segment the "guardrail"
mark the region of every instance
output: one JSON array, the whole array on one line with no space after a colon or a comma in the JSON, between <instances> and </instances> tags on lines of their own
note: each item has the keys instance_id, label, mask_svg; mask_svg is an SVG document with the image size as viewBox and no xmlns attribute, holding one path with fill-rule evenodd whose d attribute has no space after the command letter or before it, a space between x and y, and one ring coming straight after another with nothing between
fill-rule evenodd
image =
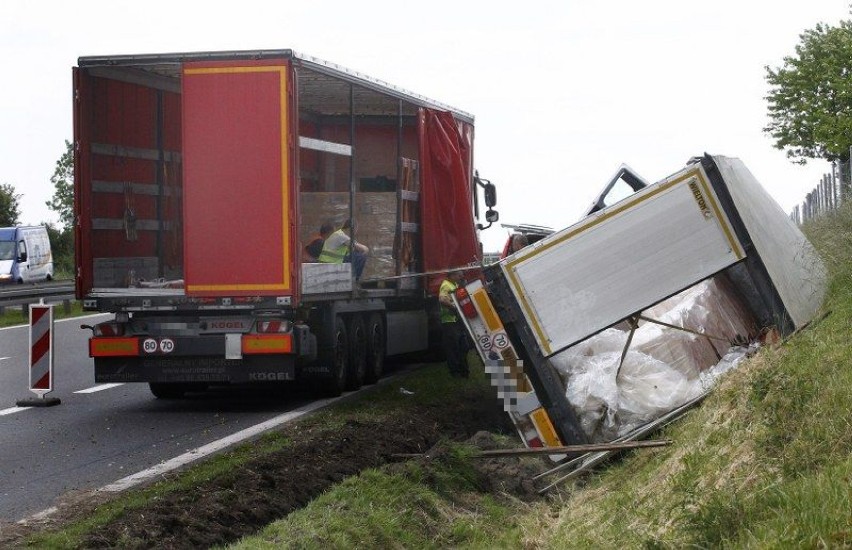
<instances>
[{"instance_id":1,"label":"guardrail","mask_svg":"<svg viewBox=\"0 0 852 550\"><path fill-rule=\"evenodd\" d=\"M62 303L66 311L70 311L71 301L75 300L75 292L74 283L70 281L53 281L36 286L24 285L19 285L0 287L0 314L5 313L6 307L20 307L23 313L27 314L29 304L38 303L42 300L46 303Z\"/></svg>"}]
</instances>

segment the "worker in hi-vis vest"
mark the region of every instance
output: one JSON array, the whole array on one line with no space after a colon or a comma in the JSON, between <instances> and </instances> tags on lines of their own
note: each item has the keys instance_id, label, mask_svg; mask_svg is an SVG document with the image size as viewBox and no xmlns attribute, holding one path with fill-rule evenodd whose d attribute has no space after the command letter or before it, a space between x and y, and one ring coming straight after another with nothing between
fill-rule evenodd
<instances>
[{"instance_id":1,"label":"worker in hi-vis vest","mask_svg":"<svg viewBox=\"0 0 852 550\"><path fill-rule=\"evenodd\" d=\"M352 263L354 273L356 280L359 280L364 268L369 250L367 246L356 241L353 244L353 257L350 258L349 251L352 231L354 228L354 224L351 219L347 219L341 228L330 235L325 241L321 252L317 261L324 263Z\"/></svg>"},{"instance_id":2,"label":"worker in hi-vis vest","mask_svg":"<svg viewBox=\"0 0 852 550\"><path fill-rule=\"evenodd\" d=\"M449 371L451 376L467 378L469 373L466 357L468 349L466 333L464 328L458 317L458 313L454 304L452 296L455 291L463 282L463 273L460 269L448 272L446 279L442 281L439 291L439 300L441 307L440 317L442 330L442 345Z\"/></svg>"}]
</instances>

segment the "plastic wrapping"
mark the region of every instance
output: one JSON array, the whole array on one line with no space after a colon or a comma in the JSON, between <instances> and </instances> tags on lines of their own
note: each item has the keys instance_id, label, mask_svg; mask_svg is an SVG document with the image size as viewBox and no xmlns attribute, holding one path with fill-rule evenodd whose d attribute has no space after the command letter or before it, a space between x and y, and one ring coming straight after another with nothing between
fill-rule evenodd
<instances>
[{"instance_id":1,"label":"plastic wrapping","mask_svg":"<svg viewBox=\"0 0 852 550\"><path fill-rule=\"evenodd\" d=\"M621 436L696 397L710 388L721 373L727 371L748 354L750 348L730 346L747 338L754 332L751 316L724 282L707 280L641 313L644 317L702 333L696 334L646 321L637 326L622 364L621 358L629 337L629 326L624 323L604 331L551 358L551 362L566 381L566 396L579 418L581 427L592 441L609 441Z\"/></svg>"}]
</instances>

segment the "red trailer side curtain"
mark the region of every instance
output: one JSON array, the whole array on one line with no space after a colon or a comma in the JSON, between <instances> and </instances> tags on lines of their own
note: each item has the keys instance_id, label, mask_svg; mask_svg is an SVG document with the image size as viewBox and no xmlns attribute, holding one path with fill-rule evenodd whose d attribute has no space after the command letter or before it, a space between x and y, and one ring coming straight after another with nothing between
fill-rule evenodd
<instances>
[{"instance_id":1,"label":"red trailer side curtain","mask_svg":"<svg viewBox=\"0 0 852 550\"><path fill-rule=\"evenodd\" d=\"M421 210L424 270L430 272L479 262L481 252L474 224L472 186L472 152L473 126L457 120L448 112L421 108L419 116L421 184ZM435 280L430 280L429 289L434 292ZM441 277L435 278L439 285Z\"/></svg>"}]
</instances>

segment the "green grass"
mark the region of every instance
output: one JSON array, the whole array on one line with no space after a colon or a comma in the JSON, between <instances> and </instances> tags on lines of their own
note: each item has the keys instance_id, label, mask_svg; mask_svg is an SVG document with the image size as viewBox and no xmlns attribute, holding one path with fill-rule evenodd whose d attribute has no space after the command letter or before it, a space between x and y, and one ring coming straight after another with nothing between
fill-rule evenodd
<instances>
[{"instance_id":1,"label":"green grass","mask_svg":"<svg viewBox=\"0 0 852 550\"><path fill-rule=\"evenodd\" d=\"M431 462L425 468L423 463L411 461L394 468L368 470L340 484L313 501L310 505L270 525L257 536L248 538L230 547L234 549L288 548L440 548L466 546L475 548L518 547L522 534L513 524L513 509L489 496L477 493L476 476L468 456L470 450L462 446L453 446L449 453Z\"/></svg>"}]
</instances>

